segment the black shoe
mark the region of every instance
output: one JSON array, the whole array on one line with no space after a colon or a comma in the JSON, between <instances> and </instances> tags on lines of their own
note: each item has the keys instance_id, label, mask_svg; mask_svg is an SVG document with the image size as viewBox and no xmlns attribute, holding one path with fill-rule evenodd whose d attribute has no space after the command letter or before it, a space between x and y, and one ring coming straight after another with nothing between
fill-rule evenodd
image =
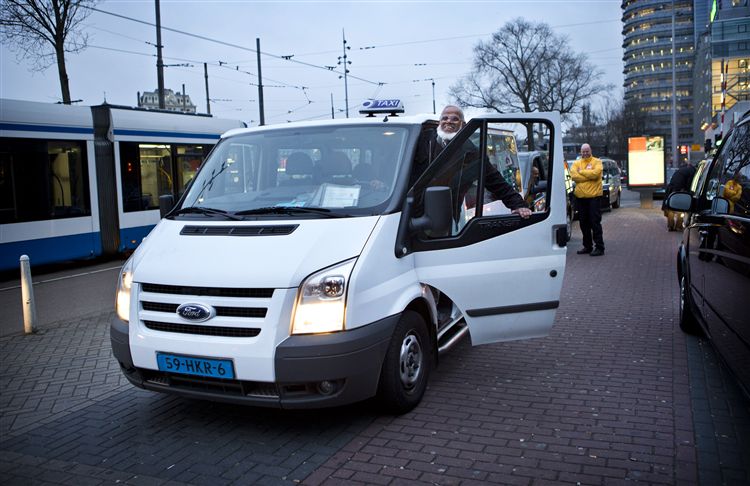
<instances>
[{"instance_id":1,"label":"black shoe","mask_svg":"<svg viewBox=\"0 0 750 486\"><path fill-rule=\"evenodd\" d=\"M584 247L585 248L582 248L575 253L579 254L585 254L592 253L592 250L593 249Z\"/></svg>"},{"instance_id":2,"label":"black shoe","mask_svg":"<svg viewBox=\"0 0 750 486\"><path fill-rule=\"evenodd\" d=\"M599 248L595 248L590 254L590 256L600 256L604 255L604 250Z\"/></svg>"}]
</instances>

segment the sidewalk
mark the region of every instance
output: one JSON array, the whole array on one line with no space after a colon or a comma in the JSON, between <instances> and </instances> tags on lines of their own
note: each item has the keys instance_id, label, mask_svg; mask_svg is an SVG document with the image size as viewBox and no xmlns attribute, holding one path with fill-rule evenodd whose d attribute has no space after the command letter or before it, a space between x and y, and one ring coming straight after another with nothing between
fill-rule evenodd
<instances>
[{"instance_id":1,"label":"sidewalk","mask_svg":"<svg viewBox=\"0 0 750 486\"><path fill-rule=\"evenodd\" d=\"M750 484L750 400L740 394L706 342L679 332L674 251L681 235L667 232L661 211L625 207L604 215L605 257L574 254L581 244L577 227L569 247L563 294L552 334L546 338L470 348L467 340L441 359L421 406L401 417L381 416L371 402L332 410L288 412L189 400L137 390L125 382L109 352L107 311L51 324L43 335L0 337L0 474L6 484L244 484L616 484L635 481L651 484Z\"/></svg>"}]
</instances>

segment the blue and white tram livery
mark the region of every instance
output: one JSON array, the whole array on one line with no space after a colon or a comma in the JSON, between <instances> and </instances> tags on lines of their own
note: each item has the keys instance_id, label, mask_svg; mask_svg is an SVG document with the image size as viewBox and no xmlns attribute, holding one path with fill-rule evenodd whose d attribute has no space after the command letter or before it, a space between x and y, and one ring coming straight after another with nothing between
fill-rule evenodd
<instances>
[{"instance_id":1,"label":"blue and white tram livery","mask_svg":"<svg viewBox=\"0 0 750 486\"><path fill-rule=\"evenodd\" d=\"M177 199L221 134L230 129L245 126L244 122L199 115L148 111L110 105L83 107L1 99L0 104L0 270L17 269L20 255L28 254L33 265L87 258L132 250L138 245L159 220L159 195L171 194Z\"/></svg>"}]
</instances>

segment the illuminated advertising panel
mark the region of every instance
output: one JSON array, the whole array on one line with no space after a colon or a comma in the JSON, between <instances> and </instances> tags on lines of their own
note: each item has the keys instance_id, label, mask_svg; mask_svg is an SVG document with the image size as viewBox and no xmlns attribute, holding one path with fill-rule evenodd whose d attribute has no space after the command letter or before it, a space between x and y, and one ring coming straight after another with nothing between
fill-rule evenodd
<instances>
[{"instance_id":1,"label":"illuminated advertising panel","mask_svg":"<svg viewBox=\"0 0 750 486\"><path fill-rule=\"evenodd\" d=\"M664 185L665 177L664 141L663 137L632 137L628 139L628 186L631 188L637 188L660 187Z\"/></svg>"}]
</instances>

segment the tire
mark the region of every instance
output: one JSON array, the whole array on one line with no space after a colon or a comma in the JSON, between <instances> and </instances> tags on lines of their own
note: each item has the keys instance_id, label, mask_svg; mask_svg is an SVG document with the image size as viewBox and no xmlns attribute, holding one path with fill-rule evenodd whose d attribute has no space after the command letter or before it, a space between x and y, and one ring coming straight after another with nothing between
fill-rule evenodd
<instances>
[{"instance_id":1,"label":"tire","mask_svg":"<svg viewBox=\"0 0 750 486\"><path fill-rule=\"evenodd\" d=\"M399 415L412 410L421 400L425 392L433 362L433 348L425 321L418 313L411 311L405 311L395 329L388 348L381 371L378 390L378 397L381 404L387 412Z\"/></svg>"},{"instance_id":2,"label":"tire","mask_svg":"<svg viewBox=\"0 0 750 486\"><path fill-rule=\"evenodd\" d=\"M703 335L702 329L700 327L694 314L689 289L689 283L687 278L684 273L680 276L679 325L681 330L685 333L698 336Z\"/></svg>"},{"instance_id":3,"label":"tire","mask_svg":"<svg viewBox=\"0 0 750 486\"><path fill-rule=\"evenodd\" d=\"M613 203L612 204L612 208L614 208L616 209L620 207L621 201L621 193L619 190L616 199L617 200Z\"/></svg>"}]
</instances>

